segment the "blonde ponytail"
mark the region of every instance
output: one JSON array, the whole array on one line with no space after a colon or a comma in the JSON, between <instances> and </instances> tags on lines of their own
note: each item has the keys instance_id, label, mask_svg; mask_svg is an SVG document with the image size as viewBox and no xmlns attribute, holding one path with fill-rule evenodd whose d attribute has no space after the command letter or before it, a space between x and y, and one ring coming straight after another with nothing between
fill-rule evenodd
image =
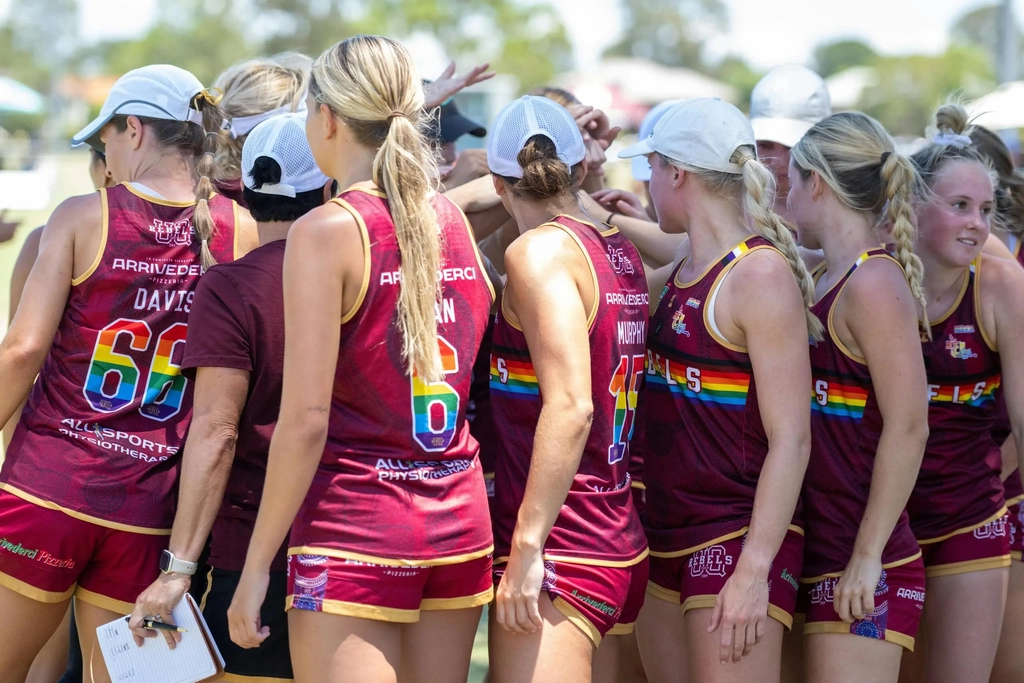
<instances>
[{"instance_id":1,"label":"blonde ponytail","mask_svg":"<svg viewBox=\"0 0 1024 683\"><path fill-rule=\"evenodd\" d=\"M810 337L818 341L824 339L824 329L820 320L809 309L814 303L814 282L799 253L792 234L779 215L774 212L775 192L775 179L771 172L757 160L753 150L748 147L739 147L731 160L742 168L742 178L745 191L743 205L756 233L768 240L783 254L793 272L803 296L807 326Z\"/></svg>"},{"instance_id":2,"label":"blonde ponytail","mask_svg":"<svg viewBox=\"0 0 1024 683\"><path fill-rule=\"evenodd\" d=\"M210 247L216 228L209 205L215 193L213 181L217 171L216 157L218 149L219 133L223 116L217 105L218 99L205 90L194 98L192 106L203 114L203 126L205 133L201 154L195 169L197 202L193 215L193 229L200 242L200 255L202 268L208 269L217 264Z\"/></svg>"},{"instance_id":3,"label":"blonde ponytail","mask_svg":"<svg viewBox=\"0 0 1024 683\"><path fill-rule=\"evenodd\" d=\"M438 186L437 164L425 135L426 121L422 84L407 50L398 43L383 37L361 35L342 41L325 51L313 64L310 77L310 95L315 101L325 104L352 132L360 144L377 150L372 167L373 181L385 192L401 256L401 281L398 308L398 324L403 340L403 357L410 371L426 381L439 381L443 375L437 336L436 308L442 294L438 274L443 246L436 213L429 199Z\"/></svg>"},{"instance_id":4,"label":"blonde ponytail","mask_svg":"<svg viewBox=\"0 0 1024 683\"><path fill-rule=\"evenodd\" d=\"M882 164L881 173L886 199L886 219L893 225L891 233L894 242L895 256L903 268L913 296L921 309L920 313L922 329L930 340L931 336L930 324L928 319L926 295L922 284L924 273L923 263L913 250L916 239L915 216L912 204L916 172L910 160L894 151L888 155Z\"/></svg>"}]
</instances>

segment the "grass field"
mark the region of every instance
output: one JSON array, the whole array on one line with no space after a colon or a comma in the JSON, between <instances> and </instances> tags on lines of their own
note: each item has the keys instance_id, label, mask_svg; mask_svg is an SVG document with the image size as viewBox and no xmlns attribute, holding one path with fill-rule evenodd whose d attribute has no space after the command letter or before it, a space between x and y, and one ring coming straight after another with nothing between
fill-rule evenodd
<instances>
[{"instance_id":1,"label":"grass field","mask_svg":"<svg viewBox=\"0 0 1024 683\"><path fill-rule=\"evenodd\" d=\"M23 221L13 240L0 245L0 331L5 330L8 318L9 296L9 287L11 271L24 239L35 227L44 224L51 211L62 201L70 196L87 193L92 189L87 170L90 156L84 152L69 152L56 157L58 170L52 193L50 204L45 210L30 212L8 212L7 220L18 220ZM473 657L468 683L482 683L487 668L486 610L485 610L474 644ZM2 461L2 451L0 451L0 461Z\"/></svg>"}]
</instances>

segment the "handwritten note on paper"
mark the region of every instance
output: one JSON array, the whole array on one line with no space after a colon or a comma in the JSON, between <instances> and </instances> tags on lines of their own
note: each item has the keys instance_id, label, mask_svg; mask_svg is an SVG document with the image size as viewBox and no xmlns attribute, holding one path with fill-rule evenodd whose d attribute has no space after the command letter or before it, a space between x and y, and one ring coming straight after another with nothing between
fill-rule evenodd
<instances>
[{"instance_id":1,"label":"handwritten note on paper","mask_svg":"<svg viewBox=\"0 0 1024 683\"><path fill-rule=\"evenodd\" d=\"M196 683L217 675L220 655L211 639L209 646L204 635L207 631L190 596L186 596L172 612L175 624L187 630L174 651L170 650L162 636L146 640L142 647L136 646L127 623L121 618L97 628L98 643L113 683Z\"/></svg>"}]
</instances>

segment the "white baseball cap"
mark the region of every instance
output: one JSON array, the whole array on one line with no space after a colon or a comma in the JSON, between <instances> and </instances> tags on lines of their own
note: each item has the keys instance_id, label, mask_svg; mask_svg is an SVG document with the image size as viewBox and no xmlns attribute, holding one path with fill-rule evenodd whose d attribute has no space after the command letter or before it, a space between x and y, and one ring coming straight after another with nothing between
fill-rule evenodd
<instances>
[{"instance_id":1,"label":"white baseball cap","mask_svg":"<svg viewBox=\"0 0 1024 683\"><path fill-rule=\"evenodd\" d=\"M638 131L638 139L643 139L649 136L657 123L672 106L681 101L677 99L662 102L656 105L648 111L642 121ZM651 167L645 155L632 158L631 165L632 174L635 180L643 182L649 181L651 176Z\"/></svg>"},{"instance_id":2,"label":"white baseball cap","mask_svg":"<svg viewBox=\"0 0 1024 683\"><path fill-rule=\"evenodd\" d=\"M774 142L792 148L812 126L831 114L831 101L826 83L817 73L801 65L785 65L773 69L759 81L751 93L750 120L757 140Z\"/></svg>"},{"instance_id":3,"label":"white baseball cap","mask_svg":"<svg viewBox=\"0 0 1024 683\"><path fill-rule=\"evenodd\" d=\"M524 96L507 105L499 112L491 129L487 147L487 162L492 173L510 178L521 178L524 172L518 161L518 155L530 138L536 135L542 135L550 139L554 144L558 158L571 168L582 161L586 156L585 144L576 122L568 111L556 102L545 97Z\"/></svg>"},{"instance_id":4,"label":"white baseball cap","mask_svg":"<svg viewBox=\"0 0 1024 683\"><path fill-rule=\"evenodd\" d=\"M242 180L246 188L258 193L294 197L299 193L323 188L330 180L317 166L308 143L305 130L306 117L304 112L277 115L259 124L249 132L242 149ZM277 162L281 169L281 178L278 183L264 184L257 189L251 172L256 162L260 157L268 157Z\"/></svg>"},{"instance_id":5,"label":"white baseball cap","mask_svg":"<svg viewBox=\"0 0 1024 683\"><path fill-rule=\"evenodd\" d=\"M104 152L104 146L99 137L100 130L116 115L134 115L166 120L189 121L202 125L202 114L191 106L193 97L206 89L193 74L176 66L160 64L143 67L129 71L117 80L108 95L98 116L71 139L72 147L88 144L99 151Z\"/></svg>"},{"instance_id":6,"label":"white baseball cap","mask_svg":"<svg viewBox=\"0 0 1024 683\"><path fill-rule=\"evenodd\" d=\"M696 98L673 104L657 123L648 137L621 151L618 156L623 159L659 153L669 158L695 168L738 174L742 173L741 166L730 161L736 149L745 145L755 146L754 135L749 122L742 112L734 106L717 98Z\"/></svg>"}]
</instances>

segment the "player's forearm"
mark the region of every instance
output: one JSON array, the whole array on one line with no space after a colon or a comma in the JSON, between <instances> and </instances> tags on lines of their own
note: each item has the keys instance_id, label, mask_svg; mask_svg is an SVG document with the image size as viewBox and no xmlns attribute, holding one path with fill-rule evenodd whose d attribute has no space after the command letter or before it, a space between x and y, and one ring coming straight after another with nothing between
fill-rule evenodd
<instances>
[{"instance_id":1,"label":"player's forearm","mask_svg":"<svg viewBox=\"0 0 1024 683\"><path fill-rule=\"evenodd\" d=\"M795 511L810 453L810 433L800 435L788 430L783 437L771 441L767 455L759 477L748 535L740 558L740 562L749 562L756 571L766 576L770 566L783 542Z\"/></svg>"}]
</instances>

